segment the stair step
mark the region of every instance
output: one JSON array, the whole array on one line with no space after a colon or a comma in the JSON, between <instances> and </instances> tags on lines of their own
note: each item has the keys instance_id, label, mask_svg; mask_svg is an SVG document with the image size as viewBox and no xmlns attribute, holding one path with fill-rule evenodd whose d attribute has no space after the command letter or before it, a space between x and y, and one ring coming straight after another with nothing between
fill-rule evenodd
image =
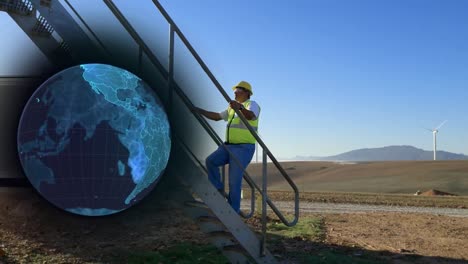
<instances>
[{"instance_id":1,"label":"stair step","mask_svg":"<svg viewBox=\"0 0 468 264\"><path fill-rule=\"evenodd\" d=\"M52 27L43 16L39 16L37 19L36 23L33 28L32 31L33 34L40 36L48 37L51 36L54 31L54 30Z\"/></svg>"},{"instance_id":2,"label":"stair step","mask_svg":"<svg viewBox=\"0 0 468 264\"><path fill-rule=\"evenodd\" d=\"M195 200L191 201L188 201L184 202L184 205L192 207L208 208L206 209L210 208L203 202Z\"/></svg>"},{"instance_id":3,"label":"stair step","mask_svg":"<svg viewBox=\"0 0 468 264\"><path fill-rule=\"evenodd\" d=\"M234 239L233 235L229 232L228 231L218 230L220 231L216 231L208 232L207 235L211 237L223 237L230 238Z\"/></svg>"},{"instance_id":4,"label":"stair step","mask_svg":"<svg viewBox=\"0 0 468 264\"><path fill-rule=\"evenodd\" d=\"M247 253L245 249L240 245L238 244L235 244L231 245L227 245L222 248L222 250L227 251L231 251L243 254L245 254Z\"/></svg>"},{"instance_id":5,"label":"stair step","mask_svg":"<svg viewBox=\"0 0 468 264\"><path fill-rule=\"evenodd\" d=\"M70 48L66 42L62 40L60 43L59 49L60 49L65 52L70 52Z\"/></svg>"},{"instance_id":6,"label":"stair step","mask_svg":"<svg viewBox=\"0 0 468 264\"><path fill-rule=\"evenodd\" d=\"M236 261L232 263L237 263L241 264L246 263L256 263L254 262L256 261L249 257L249 253L239 244L233 244L229 245L226 245L222 247L223 254L227 255L228 256L232 259L233 259L237 260Z\"/></svg>"},{"instance_id":7,"label":"stair step","mask_svg":"<svg viewBox=\"0 0 468 264\"><path fill-rule=\"evenodd\" d=\"M218 218L214 216L204 215L203 216L199 216L197 219L198 222L203 223L209 222L212 223L222 223Z\"/></svg>"},{"instance_id":8,"label":"stair step","mask_svg":"<svg viewBox=\"0 0 468 264\"><path fill-rule=\"evenodd\" d=\"M221 223L213 223L207 222L205 223L199 223L199 226L202 231L206 233L217 231L223 231L227 230L225 226Z\"/></svg>"},{"instance_id":9,"label":"stair step","mask_svg":"<svg viewBox=\"0 0 468 264\"><path fill-rule=\"evenodd\" d=\"M226 246L235 245L239 242L232 237L226 236L220 236L218 237L213 237L209 238L210 242L216 247L220 249L221 249ZM227 250L226 252L228 252Z\"/></svg>"},{"instance_id":10,"label":"stair step","mask_svg":"<svg viewBox=\"0 0 468 264\"><path fill-rule=\"evenodd\" d=\"M230 263L239 264L249 264L256 263L254 260L242 253L234 251L223 251L223 254L227 256L232 262Z\"/></svg>"},{"instance_id":11,"label":"stair step","mask_svg":"<svg viewBox=\"0 0 468 264\"><path fill-rule=\"evenodd\" d=\"M201 217L213 217L217 218L211 210L207 207L205 207L202 203L201 205L197 204L190 203L188 204L184 204L183 210L187 212L192 218L192 219L196 220Z\"/></svg>"}]
</instances>

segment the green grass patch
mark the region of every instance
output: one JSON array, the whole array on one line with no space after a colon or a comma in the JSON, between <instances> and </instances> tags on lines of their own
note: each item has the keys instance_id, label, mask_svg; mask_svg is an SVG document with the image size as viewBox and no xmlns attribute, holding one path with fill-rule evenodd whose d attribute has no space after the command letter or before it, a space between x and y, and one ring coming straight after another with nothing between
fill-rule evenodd
<instances>
[{"instance_id":1,"label":"green grass patch","mask_svg":"<svg viewBox=\"0 0 468 264\"><path fill-rule=\"evenodd\" d=\"M329 248L313 246L315 248L311 252L301 251L302 247L310 247L310 245L321 245L325 239L326 235L326 229L324 219L320 217L302 216L296 226L292 227L288 227L277 221L268 223L267 228L269 234L268 239L272 249L280 250L280 255L279 259L290 261L294 263L305 263L342 264L342 263L359 264L378 264L385 263L388 261L372 253L358 249L329 249ZM284 251L283 247L285 243L293 247L288 250Z\"/></svg>"},{"instance_id":2,"label":"green grass patch","mask_svg":"<svg viewBox=\"0 0 468 264\"><path fill-rule=\"evenodd\" d=\"M154 252L146 252L132 253L128 258L126 263L133 264L159 264L168 263L187 264L206 263L208 264L229 263L228 259L216 248L210 245L194 245L187 243L182 243L165 250Z\"/></svg>"},{"instance_id":3,"label":"green grass patch","mask_svg":"<svg viewBox=\"0 0 468 264\"><path fill-rule=\"evenodd\" d=\"M267 227L268 233L288 238L299 238L302 240L321 241L325 236L325 231L324 222L322 218L312 217L301 217L298 223L294 227L289 227L279 222L268 223Z\"/></svg>"}]
</instances>

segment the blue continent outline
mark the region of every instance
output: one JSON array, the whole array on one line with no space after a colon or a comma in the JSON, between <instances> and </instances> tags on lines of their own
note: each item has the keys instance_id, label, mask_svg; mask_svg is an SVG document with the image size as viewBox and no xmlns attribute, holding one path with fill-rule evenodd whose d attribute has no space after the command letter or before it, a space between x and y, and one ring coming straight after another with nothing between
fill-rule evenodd
<instances>
[{"instance_id":1,"label":"blue continent outline","mask_svg":"<svg viewBox=\"0 0 468 264\"><path fill-rule=\"evenodd\" d=\"M125 200L125 204L129 204L140 192L149 186L160 176L166 165L169 158L170 151L157 151L159 150L170 150L170 140L164 140L170 138L170 132L167 117L163 109L153 96L146 94L144 89L138 89L142 83L141 79L130 73L122 70L116 71L117 68L109 65L95 64L89 64L79 66L84 70L83 77L97 94L102 94L107 101L118 106L134 118L130 120L126 118L109 119L109 125L114 129L121 132L118 136L121 142L129 151L129 158L127 163L131 170L132 179L136 185L134 189ZM117 97L118 90L127 90L127 97L123 100Z\"/></svg>"}]
</instances>

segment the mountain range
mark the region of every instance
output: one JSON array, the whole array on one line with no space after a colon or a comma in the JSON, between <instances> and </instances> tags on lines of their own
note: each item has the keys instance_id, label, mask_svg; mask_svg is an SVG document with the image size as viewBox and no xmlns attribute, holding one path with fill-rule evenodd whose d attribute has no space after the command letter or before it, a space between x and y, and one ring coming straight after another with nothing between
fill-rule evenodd
<instances>
[{"instance_id":1,"label":"mountain range","mask_svg":"<svg viewBox=\"0 0 468 264\"><path fill-rule=\"evenodd\" d=\"M297 156L291 159L293 160L311 160L334 161L387 161L410 160L433 160L433 151L428 151L411 146L385 146L387 147L375 148L367 148L354 150L336 155L324 157L308 156ZM437 151L437 160L468 160L468 156L463 154L459 154L443 151Z\"/></svg>"}]
</instances>

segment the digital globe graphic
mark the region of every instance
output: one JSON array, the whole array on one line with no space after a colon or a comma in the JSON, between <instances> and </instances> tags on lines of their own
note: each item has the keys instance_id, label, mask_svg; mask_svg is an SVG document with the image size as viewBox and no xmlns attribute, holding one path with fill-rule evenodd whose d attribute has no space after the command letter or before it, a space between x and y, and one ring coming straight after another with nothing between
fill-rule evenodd
<instances>
[{"instance_id":1,"label":"digital globe graphic","mask_svg":"<svg viewBox=\"0 0 468 264\"><path fill-rule=\"evenodd\" d=\"M22 113L17 136L19 157L26 176L35 188L43 197L56 206L74 214L89 216L100 216L113 214L128 208L146 196L154 187L163 173L169 160L171 144L169 121L160 100L150 87L135 75L127 71L113 66L101 64L86 64L69 68L53 76L40 86L29 100Z\"/></svg>"}]
</instances>

